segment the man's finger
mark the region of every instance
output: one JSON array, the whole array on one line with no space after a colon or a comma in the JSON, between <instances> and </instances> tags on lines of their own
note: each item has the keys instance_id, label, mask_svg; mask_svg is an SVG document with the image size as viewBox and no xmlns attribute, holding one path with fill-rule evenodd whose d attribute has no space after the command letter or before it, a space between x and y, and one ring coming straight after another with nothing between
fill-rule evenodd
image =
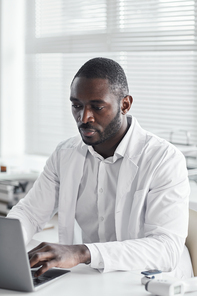
<instances>
[{"instance_id":1,"label":"man's finger","mask_svg":"<svg viewBox=\"0 0 197 296\"><path fill-rule=\"evenodd\" d=\"M44 242L43 242L28 252L28 255L29 257L33 255L35 252L40 251L42 250L43 252L46 248L47 251L48 244Z\"/></svg>"},{"instance_id":2,"label":"man's finger","mask_svg":"<svg viewBox=\"0 0 197 296\"><path fill-rule=\"evenodd\" d=\"M29 251L28 254L37 250L43 247L45 243L43 242L41 243Z\"/></svg>"},{"instance_id":3,"label":"man's finger","mask_svg":"<svg viewBox=\"0 0 197 296\"><path fill-rule=\"evenodd\" d=\"M33 253L31 257L30 258L30 266L33 267L40 266L41 264L41 262L46 262L52 260L54 256L53 253L49 252L38 252L34 254Z\"/></svg>"},{"instance_id":4,"label":"man's finger","mask_svg":"<svg viewBox=\"0 0 197 296\"><path fill-rule=\"evenodd\" d=\"M52 261L43 262L42 267L38 269L34 275L36 277L37 277L43 274L48 270L53 267L56 267L57 263L57 261L55 260L50 260Z\"/></svg>"}]
</instances>

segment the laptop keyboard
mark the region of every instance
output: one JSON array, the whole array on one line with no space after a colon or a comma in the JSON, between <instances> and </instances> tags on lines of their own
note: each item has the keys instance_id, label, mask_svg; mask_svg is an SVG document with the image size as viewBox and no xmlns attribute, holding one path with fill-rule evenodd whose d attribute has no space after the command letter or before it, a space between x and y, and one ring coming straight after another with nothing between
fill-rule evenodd
<instances>
[{"instance_id":1,"label":"laptop keyboard","mask_svg":"<svg viewBox=\"0 0 197 296\"><path fill-rule=\"evenodd\" d=\"M34 275L35 271L31 271L33 279L33 283L35 287L45 283L49 281L54 278L56 277L54 275L54 277L43 275L42 275L38 277L34 277Z\"/></svg>"},{"instance_id":2,"label":"laptop keyboard","mask_svg":"<svg viewBox=\"0 0 197 296\"><path fill-rule=\"evenodd\" d=\"M51 269L49 270L42 275L38 277L34 277L34 272L35 274L36 270L31 270L33 281L34 286L36 287L45 283L70 271L68 270L61 270L55 269Z\"/></svg>"},{"instance_id":3,"label":"laptop keyboard","mask_svg":"<svg viewBox=\"0 0 197 296\"><path fill-rule=\"evenodd\" d=\"M53 278L42 276L37 277L39 278L34 278L33 281L33 283L35 287L45 283L51 280Z\"/></svg>"}]
</instances>

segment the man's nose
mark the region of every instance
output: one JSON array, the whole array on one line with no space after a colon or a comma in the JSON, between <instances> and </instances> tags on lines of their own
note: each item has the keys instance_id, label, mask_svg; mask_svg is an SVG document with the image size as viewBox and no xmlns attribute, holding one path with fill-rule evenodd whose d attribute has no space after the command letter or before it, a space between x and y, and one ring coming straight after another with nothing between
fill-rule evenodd
<instances>
[{"instance_id":1,"label":"man's nose","mask_svg":"<svg viewBox=\"0 0 197 296\"><path fill-rule=\"evenodd\" d=\"M81 111L80 116L80 120L82 123L93 122L94 122L94 118L93 113L88 107L86 107L82 110Z\"/></svg>"}]
</instances>

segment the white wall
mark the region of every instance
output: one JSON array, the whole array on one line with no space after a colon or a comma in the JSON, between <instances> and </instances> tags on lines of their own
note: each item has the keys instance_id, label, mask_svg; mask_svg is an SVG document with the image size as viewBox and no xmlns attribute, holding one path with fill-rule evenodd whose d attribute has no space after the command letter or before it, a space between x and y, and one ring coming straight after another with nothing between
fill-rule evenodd
<instances>
[{"instance_id":1,"label":"white wall","mask_svg":"<svg viewBox=\"0 0 197 296\"><path fill-rule=\"evenodd\" d=\"M1 74L1 106L0 110L1 114L1 140L0 147L1 156L17 156L23 154L24 150L24 116L23 112L24 88L23 86L24 82L24 0L1 0Z\"/></svg>"}]
</instances>

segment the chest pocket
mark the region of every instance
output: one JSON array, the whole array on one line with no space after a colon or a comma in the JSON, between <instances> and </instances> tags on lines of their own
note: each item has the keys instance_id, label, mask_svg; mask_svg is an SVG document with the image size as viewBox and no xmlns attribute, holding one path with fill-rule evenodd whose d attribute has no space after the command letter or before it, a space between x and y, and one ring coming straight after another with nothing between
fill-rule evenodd
<instances>
[{"instance_id":1,"label":"chest pocket","mask_svg":"<svg viewBox=\"0 0 197 296\"><path fill-rule=\"evenodd\" d=\"M134 195L133 200L128 226L129 227L128 231L132 239L133 238L140 238L144 236L144 226L146 207L146 202L147 192L145 189L141 189L143 190L136 191Z\"/></svg>"}]
</instances>

